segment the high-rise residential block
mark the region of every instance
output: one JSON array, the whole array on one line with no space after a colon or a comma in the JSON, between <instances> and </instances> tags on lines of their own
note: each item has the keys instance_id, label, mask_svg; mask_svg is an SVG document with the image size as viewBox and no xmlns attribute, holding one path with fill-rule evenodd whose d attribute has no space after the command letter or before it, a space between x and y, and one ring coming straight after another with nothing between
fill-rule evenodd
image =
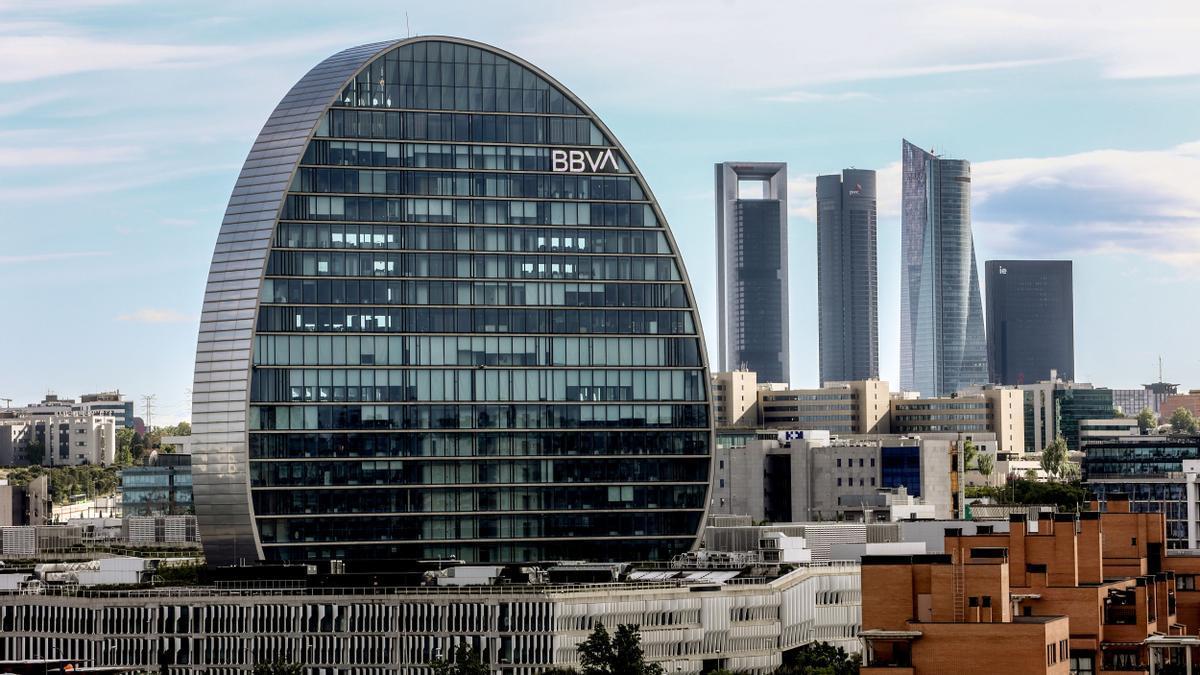
<instances>
[{"instance_id":1,"label":"high-rise residential block","mask_svg":"<svg viewBox=\"0 0 1200 675\"><path fill-rule=\"evenodd\" d=\"M966 160L944 159L905 140L903 146L901 298L901 388L931 397L946 396L968 387L987 383L988 377L984 323L971 224L970 197L970 164Z\"/></svg>"},{"instance_id":2,"label":"high-rise residential block","mask_svg":"<svg viewBox=\"0 0 1200 675\"><path fill-rule=\"evenodd\" d=\"M790 380L788 306L787 189L786 163L727 162L716 165L716 210L720 371L755 370L761 382L786 382Z\"/></svg>"},{"instance_id":3,"label":"high-rise residential block","mask_svg":"<svg viewBox=\"0 0 1200 675\"><path fill-rule=\"evenodd\" d=\"M1017 385L1050 380L1054 373L1068 381L1074 379L1074 340L1072 262L1068 260L994 260L985 262L988 360L991 381L997 384Z\"/></svg>"},{"instance_id":4,"label":"high-rise residential block","mask_svg":"<svg viewBox=\"0 0 1200 675\"><path fill-rule=\"evenodd\" d=\"M581 100L539 68L513 55L473 41L447 37L419 37L355 47L326 59L291 89L267 120L235 185L216 243L199 328L193 401L193 471L196 514L209 563L360 558L449 559L485 562L563 559L668 560L696 545L708 499L712 431L706 353L691 287L671 231L629 153Z\"/></svg>"},{"instance_id":5,"label":"high-rise residential block","mask_svg":"<svg viewBox=\"0 0 1200 675\"><path fill-rule=\"evenodd\" d=\"M816 180L818 293L819 299L819 367L821 383L879 378L878 347L878 290L877 267L876 174L872 170L845 169L841 175L818 176Z\"/></svg>"}]
</instances>

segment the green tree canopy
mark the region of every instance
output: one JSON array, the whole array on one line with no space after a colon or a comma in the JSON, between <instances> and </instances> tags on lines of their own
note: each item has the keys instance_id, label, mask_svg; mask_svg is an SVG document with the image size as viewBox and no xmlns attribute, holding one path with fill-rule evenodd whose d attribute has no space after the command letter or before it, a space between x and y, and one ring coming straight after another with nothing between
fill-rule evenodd
<instances>
[{"instance_id":1,"label":"green tree canopy","mask_svg":"<svg viewBox=\"0 0 1200 675\"><path fill-rule=\"evenodd\" d=\"M1173 432L1180 434L1196 434L1198 430L1198 424L1197 419L1193 413L1188 408L1180 407L1175 410L1169 419Z\"/></svg>"},{"instance_id":2,"label":"green tree canopy","mask_svg":"<svg viewBox=\"0 0 1200 675\"><path fill-rule=\"evenodd\" d=\"M25 451L25 459L29 464L38 465L42 464L45 459L46 453L46 448L43 442L34 441L27 444Z\"/></svg>"},{"instance_id":3,"label":"green tree canopy","mask_svg":"<svg viewBox=\"0 0 1200 675\"><path fill-rule=\"evenodd\" d=\"M1068 457L1068 447L1063 437L1058 435L1055 440L1042 451L1041 460L1041 467L1052 479L1056 479L1062 476L1069 462Z\"/></svg>"},{"instance_id":4,"label":"green tree canopy","mask_svg":"<svg viewBox=\"0 0 1200 675\"><path fill-rule=\"evenodd\" d=\"M461 642L449 660L439 659L430 664L436 675L489 675L490 669L488 665L483 662L479 653L471 646Z\"/></svg>"},{"instance_id":5,"label":"green tree canopy","mask_svg":"<svg viewBox=\"0 0 1200 675\"><path fill-rule=\"evenodd\" d=\"M962 471L969 471L977 461L978 451L972 440L968 439L963 442L962 451L963 458Z\"/></svg>"},{"instance_id":6,"label":"green tree canopy","mask_svg":"<svg viewBox=\"0 0 1200 675\"><path fill-rule=\"evenodd\" d=\"M1010 478L1007 485L1001 487L971 486L966 489L966 496L970 498L989 497L998 503L1005 504L1040 505L1055 505L1063 512L1077 511L1086 499L1086 492L1077 481L1067 482L1042 482L1035 479Z\"/></svg>"},{"instance_id":7,"label":"green tree canopy","mask_svg":"<svg viewBox=\"0 0 1200 675\"><path fill-rule=\"evenodd\" d=\"M646 663L640 643L641 638L638 624L618 624L616 635L611 637L603 624L599 622L589 638L578 646L583 675L662 675L662 666L652 663Z\"/></svg>"},{"instance_id":8,"label":"green tree canopy","mask_svg":"<svg viewBox=\"0 0 1200 675\"><path fill-rule=\"evenodd\" d=\"M302 665L298 663L294 663L278 660L273 662L255 664L253 668L253 675L302 675L304 669Z\"/></svg>"},{"instance_id":9,"label":"green tree canopy","mask_svg":"<svg viewBox=\"0 0 1200 675\"><path fill-rule=\"evenodd\" d=\"M992 455L987 453L981 453L977 460L977 467L979 472L987 479L989 479L994 469L994 459Z\"/></svg>"},{"instance_id":10,"label":"green tree canopy","mask_svg":"<svg viewBox=\"0 0 1200 675\"><path fill-rule=\"evenodd\" d=\"M775 671L775 675L857 675L861 664L861 657L856 654L850 654L840 647L835 647L826 642L813 642L785 654L783 665Z\"/></svg>"},{"instance_id":11,"label":"green tree canopy","mask_svg":"<svg viewBox=\"0 0 1200 675\"><path fill-rule=\"evenodd\" d=\"M1137 420L1139 429L1143 434L1157 427L1157 416L1149 407L1145 407L1137 414Z\"/></svg>"}]
</instances>

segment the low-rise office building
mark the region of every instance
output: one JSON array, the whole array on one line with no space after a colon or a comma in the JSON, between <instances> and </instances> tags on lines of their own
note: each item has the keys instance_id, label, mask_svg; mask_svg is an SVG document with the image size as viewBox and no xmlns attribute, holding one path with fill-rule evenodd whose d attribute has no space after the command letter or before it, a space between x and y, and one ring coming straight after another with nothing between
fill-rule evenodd
<instances>
[{"instance_id":1,"label":"low-rise office building","mask_svg":"<svg viewBox=\"0 0 1200 675\"><path fill-rule=\"evenodd\" d=\"M1021 391L1011 388L987 386L950 397L930 398L894 397L891 402L891 429L896 434L918 435L930 433L951 433L968 434L989 433L994 435L1000 453L1021 453L1025 451L1025 435L1024 412Z\"/></svg>"},{"instance_id":2,"label":"low-rise office building","mask_svg":"<svg viewBox=\"0 0 1200 675\"><path fill-rule=\"evenodd\" d=\"M1150 409L1156 416L1160 415L1162 403L1170 394L1155 388L1151 385L1146 385L1140 389L1112 389L1114 407L1127 417L1135 417L1144 409Z\"/></svg>"},{"instance_id":3,"label":"low-rise office building","mask_svg":"<svg viewBox=\"0 0 1200 675\"><path fill-rule=\"evenodd\" d=\"M118 391L82 394L78 401L53 394L46 395L43 401L21 407L0 409L0 412L19 417L42 417L67 415L71 413L115 418L118 428L131 428L135 427L134 402L126 398Z\"/></svg>"},{"instance_id":4,"label":"low-rise office building","mask_svg":"<svg viewBox=\"0 0 1200 675\"><path fill-rule=\"evenodd\" d=\"M193 513L191 454L156 452L151 453L142 466L129 467L121 471L121 497L123 514L128 516L180 515Z\"/></svg>"},{"instance_id":5,"label":"low-rise office building","mask_svg":"<svg viewBox=\"0 0 1200 675\"><path fill-rule=\"evenodd\" d=\"M715 418L718 427L759 427L796 430L826 430L833 433L850 434L888 433L889 394L887 381L865 380L845 382L829 382L821 388L796 388L783 383L758 382L756 373L750 371L714 372L711 377Z\"/></svg>"},{"instance_id":6,"label":"low-rise office building","mask_svg":"<svg viewBox=\"0 0 1200 675\"><path fill-rule=\"evenodd\" d=\"M676 567L635 570L607 583L555 583L555 569L549 570L551 583L487 585L506 571L498 566L477 576L462 568L430 575L423 586L342 586L332 574L324 587L289 587L285 581L128 592L80 591L62 594L48 584L10 591L0 604L0 660L56 657L86 660L97 666L115 665L155 669L164 662L172 673L242 673L257 663L282 660L329 672L397 675L425 671L432 661L452 655L460 643L472 646L492 673L531 674L553 667L579 667L577 647L599 625L639 624L645 657L669 673L699 673L717 670L769 672L779 666L784 652L818 640L859 652L859 566L852 564L801 565L783 573L714 567L690 568L685 564ZM594 564L578 573L599 576L608 570Z\"/></svg>"},{"instance_id":7,"label":"low-rise office building","mask_svg":"<svg viewBox=\"0 0 1200 675\"><path fill-rule=\"evenodd\" d=\"M975 672L1054 673L1154 672L1155 665L1183 664L1187 658L1180 644L1200 644L1195 626L1184 625L1184 612L1192 612L1197 599L1177 597L1175 569L1190 569L1190 559L1166 556L1164 520L1160 513L1130 513L1126 502L1111 498L1104 513L1046 514L1038 520L1036 531L1023 515L1014 515L1008 532L985 530L966 535L956 527L944 531L944 554L863 557L863 637L866 649L863 674Z\"/></svg>"},{"instance_id":8,"label":"low-rise office building","mask_svg":"<svg viewBox=\"0 0 1200 675\"><path fill-rule=\"evenodd\" d=\"M1197 475L1200 471L1200 436L1134 436L1090 443L1081 464L1081 474L1084 487L1103 505L1112 494L1127 502L1133 512L1157 512L1165 515L1167 544L1168 549L1200 549L1200 515L1197 508L1198 495L1196 485Z\"/></svg>"},{"instance_id":9,"label":"low-rise office building","mask_svg":"<svg viewBox=\"0 0 1200 675\"><path fill-rule=\"evenodd\" d=\"M1080 440L1079 425L1082 420L1097 420L1117 418L1112 389L1096 387L1091 384L1066 381L1054 377L1050 380L1018 387L1024 392L1024 410L1025 442L1030 452L1040 452L1059 436L1063 437L1069 449L1073 451L1080 450Z\"/></svg>"},{"instance_id":10,"label":"low-rise office building","mask_svg":"<svg viewBox=\"0 0 1200 675\"><path fill-rule=\"evenodd\" d=\"M758 410L757 405L758 397L757 374L751 371L713 372L710 376L715 424L719 427L756 427L758 423Z\"/></svg>"},{"instance_id":11,"label":"low-rise office building","mask_svg":"<svg viewBox=\"0 0 1200 675\"><path fill-rule=\"evenodd\" d=\"M1136 436L1141 432L1136 418L1114 418L1110 419L1095 419L1079 420L1079 433L1081 449L1085 449L1091 444L1119 439L1123 437Z\"/></svg>"},{"instance_id":12,"label":"low-rise office building","mask_svg":"<svg viewBox=\"0 0 1200 675\"><path fill-rule=\"evenodd\" d=\"M92 394L85 394L80 397L80 401L75 409L86 414L115 417L119 428L133 428L135 424L134 409L134 402L123 397L119 390Z\"/></svg>"},{"instance_id":13,"label":"low-rise office building","mask_svg":"<svg viewBox=\"0 0 1200 675\"><path fill-rule=\"evenodd\" d=\"M933 506L936 517L947 518L958 512L961 501L956 461L961 438L954 434L932 434L919 438L892 435L832 437L825 431L780 432L777 439L755 438L739 446L717 447L710 514L747 515L758 521L787 522L810 520L840 520L849 512L862 512L862 503L874 503L879 489L902 488L922 503Z\"/></svg>"},{"instance_id":14,"label":"low-rise office building","mask_svg":"<svg viewBox=\"0 0 1200 675\"><path fill-rule=\"evenodd\" d=\"M776 429L825 430L838 434L876 434L889 432L888 417L890 399L887 382L879 380L862 380L850 382L831 382L820 388L760 389L758 393L759 418L762 426Z\"/></svg>"}]
</instances>

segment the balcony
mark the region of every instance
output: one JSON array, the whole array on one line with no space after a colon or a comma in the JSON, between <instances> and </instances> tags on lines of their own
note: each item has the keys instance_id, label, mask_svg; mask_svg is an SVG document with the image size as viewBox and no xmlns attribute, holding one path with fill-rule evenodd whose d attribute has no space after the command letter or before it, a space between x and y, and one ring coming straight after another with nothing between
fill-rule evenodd
<instances>
[{"instance_id":1,"label":"balcony","mask_svg":"<svg viewBox=\"0 0 1200 675\"><path fill-rule=\"evenodd\" d=\"M914 675L915 671L912 665L912 642L921 637L922 633L918 631L888 630L865 630L859 633L866 643L866 651L864 663L859 672L863 674L877 673L881 675Z\"/></svg>"}]
</instances>

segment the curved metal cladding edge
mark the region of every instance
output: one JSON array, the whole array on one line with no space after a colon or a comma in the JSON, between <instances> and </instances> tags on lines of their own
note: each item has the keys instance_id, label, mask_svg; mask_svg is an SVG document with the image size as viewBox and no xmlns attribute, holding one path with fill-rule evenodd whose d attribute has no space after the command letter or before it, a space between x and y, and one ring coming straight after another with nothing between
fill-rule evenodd
<instances>
[{"instance_id":1,"label":"curved metal cladding edge","mask_svg":"<svg viewBox=\"0 0 1200 675\"><path fill-rule=\"evenodd\" d=\"M277 222L293 176L321 119L350 80L383 52L413 42L432 40L464 44L492 51L528 68L567 95L619 149L652 204L681 272L697 334L703 369L705 401L709 408L709 488L693 546L697 545L711 497L712 450L715 446L708 359L699 312L677 241L646 181L620 142L593 111L560 82L524 59L481 42L445 36L424 36L358 46L333 55L309 71L276 107L253 145L233 190L217 241L204 298L198 339L192 409L194 501L206 557L210 564L228 564L265 558L255 525L250 489L248 423L253 339L263 277Z\"/></svg>"},{"instance_id":2,"label":"curved metal cladding edge","mask_svg":"<svg viewBox=\"0 0 1200 675\"><path fill-rule=\"evenodd\" d=\"M395 44L396 40L353 47L332 56L309 71L278 104L252 146L234 188L218 235L206 287L198 336L192 402L194 499L197 518L207 560L215 565L262 559L262 550L254 527L249 485L247 423L254 324L263 274L275 226L292 176L320 119L349 79L378 54Z\"/></svg>"}]
</instances>

